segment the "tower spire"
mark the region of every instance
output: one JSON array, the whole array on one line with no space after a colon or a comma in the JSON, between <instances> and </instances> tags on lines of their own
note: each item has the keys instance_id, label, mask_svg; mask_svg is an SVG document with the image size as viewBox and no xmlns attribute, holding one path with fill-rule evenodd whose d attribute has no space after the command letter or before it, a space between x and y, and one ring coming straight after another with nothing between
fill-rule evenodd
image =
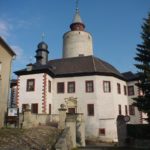
<instances>
[{"instance_id":1,"label":"tower spire","mask_svg":"<svg viewBox=\"0 0 150 150\"><path fill-rule=\"evenodd\" d=\"M78 30L83 31L85 27L85 26L80 16L78 5L79 5L79 0L76 0L76 11L71 25L70 26L71 30L74 31L80 31Z\"/></svg>"},{"instance_id":2,"label":"tower spire","mask_svg":"<svg viewBox=\"0 0 150 150\"><path fill-rule=\"evenodd\" d=\"M42 41L44 41L45 35L45 33L43 31L41 37Z\"/></svg>"}]
</instances>

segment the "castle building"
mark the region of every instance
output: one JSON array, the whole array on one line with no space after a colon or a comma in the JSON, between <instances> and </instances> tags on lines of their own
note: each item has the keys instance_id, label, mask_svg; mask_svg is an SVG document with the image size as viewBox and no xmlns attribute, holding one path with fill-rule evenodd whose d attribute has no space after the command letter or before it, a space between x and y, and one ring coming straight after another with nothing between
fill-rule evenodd
<instances>
[{"instance_id":1,"label":"castle building","mask_svg":"<svg viewBox=\"0 0 150 150\"><path fill-rule=\"evenodd\" d=\"M48 60L48 53L49 55L48 45L43 41L38 44L36 52L36 62L33 64L28 64L26 68L15 72L18 77L17 82L17 87L16 102L20 112L22 112L22 109L28 104L30 105L32 113L41 114L58 114L58 109L61 104L65 104L67 108L67 113L83 113L85 120L85 133L86 138L98 138L104 141L112 141L117 139L116 119L119 114L126 115L130 115L129 108L131 104L130 99L128 95L128 89L133 88L134 91L135 86L133 80L128 80L129 78L128 74L122 74L114 67L110 64L94 56L93 54L92 37L90 33L85 31L85 25L80 16L78 8L77 9L72 23L70 26L70 31L66 32L63 36L63 57L59 59ZM138 117L133 117L133 123L139 123L140 119L139 112L136 111L136 114L130 114ZM134 110L133 106L131 109ZM131 119L132 122L132 116Z\"/></svg>"}]
</instances>

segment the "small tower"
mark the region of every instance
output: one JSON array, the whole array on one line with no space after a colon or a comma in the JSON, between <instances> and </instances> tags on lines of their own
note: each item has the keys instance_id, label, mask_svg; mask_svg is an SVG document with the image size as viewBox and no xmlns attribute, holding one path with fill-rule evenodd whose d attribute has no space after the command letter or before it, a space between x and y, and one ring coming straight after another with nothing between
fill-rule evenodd
<instances>
[{"instance_id":1,"label":"small tower","mask_svg":"<svg viewBox=\"0 0 150 150\"><path fill-rule=\"evenodd\" d=\"M85 31L85 26L80 16L79 10L77 6L76 10L72 23L70 26L71 31L68 32L64 34L63 39L63 58L75 57L84 56L93 55L93 51L92 38L91 34Z\"/></svg>"},{"instance_id":2,"label":"small tower","mask_svg":"<svg viewBox=\"0 0 150 150\"><path fill-rule=\"evenodd\" d=\"M36 54L35 59L36 57L36 63L40 65L44 65L47 64L48 60L48 56L49 52L48 49L48 45L44 42L43 41L39 43L37 47Z\"/></svg>"}]
</instances>

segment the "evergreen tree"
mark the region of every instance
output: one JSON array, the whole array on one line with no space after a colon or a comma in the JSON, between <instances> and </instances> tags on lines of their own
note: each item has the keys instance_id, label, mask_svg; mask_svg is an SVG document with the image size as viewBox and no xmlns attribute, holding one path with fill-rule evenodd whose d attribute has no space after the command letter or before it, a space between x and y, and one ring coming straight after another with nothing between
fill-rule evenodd
<instances>
[{"instance_id":1,"label":"evergreen tree","mask_svg":"<svg viewBox=\"0 0 150 150\"><path fill-rule=\"evenodd\" d=\"M149 12L148 18L144 19L144 22L142 26L142 31L141 36L142 40L142 44L137 45L137 53L135 59L135 60L139 63L134 65L137 67L139 74L139 83L136 85L138 86L140 91L143 93L136 98L134 98L135 103L134 101L133 105L137 107L139 111L146 113L148 118L146 119L150 125L150 14Z\"/></svg>"}]
</instances>

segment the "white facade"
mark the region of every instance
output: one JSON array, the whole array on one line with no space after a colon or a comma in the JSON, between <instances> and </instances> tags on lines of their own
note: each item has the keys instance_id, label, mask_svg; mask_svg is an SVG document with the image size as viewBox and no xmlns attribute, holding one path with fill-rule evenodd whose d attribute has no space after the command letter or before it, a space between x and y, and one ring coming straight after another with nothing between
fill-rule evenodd
<instances>
[{"instance_id":1,"label":"white facade","mask_svg":"<svg viewBox=\"0 0 150 150\"><path fill-rule=\"evenodd\" d=\"M50 81L52 80L51 77L46 74L42 73L41 74L37 74L21 76L18 79L18 90L17 95L18 95L17 99L20 112L22 112L22 104L29 104L31 107L31 104L38 104L38 112L39 114L46 113L48 114L49 112L49 104L53 103L52 102L52 95L53 91L51 92L48 91L48 81ZM27 91L26 85L27 87L27 80L29 79L34 79L35 81L35 87L34 91Z\"/></svg>"},{"instance_id":2,"label":"white facade","mask_svg":"<svg viewBox=\"0 0 150 150\"><path fill-rule=\"evenodd\" d=\"M133 98L134 98L138 96L140 91L139 90L137 86L136 87L136 83L138 83L138 81L129 81L131 82L127 82L128 87L131 86L133 86L134 93L135 94L131 95L128 93L129 97L128 95L129 106L131 106L132 105L134 101ZM138 111L137 107L133 107L134 110L132 110L136 113L132 114L131 112L130 117L130 123L133 124L137 124L142 123L142 114Z\"/></svg>"},{"instance_id":3,"label":"white facade","mask_svg":"<svg viewBox=\"0 0 150 150\"><path fill-rule=\"evenodd\" d=\"M86 56L93 55L93 50L92 39L92 35L91 37L90 33L83 31L72 31L65 33L63 37L63 58L74 57L82 56Z\"/></svg>"},{"instance_id":4,"label":"white facade","mask_svg":"<svg viewBox=\"0 0 150 150\"><path fill-rule=\"evenodd\" d=\"M56 78L52 78L47 74L42 73L38 74L24 75L19 77L18 92L18 104L20 112L22 112L22 105L27 104L31 105L37 103L38 105L38 114L45 113L49 114L49 104L51 104L51 114L58 114L58 109L62 103L66 105L66 99L71 97L73 98L77 98L77 113L83 113L85 118L86 131L85 133L87 138L98 138L98 137L102 140L108 141L112 141L117 139L116 124L116 119L119 113L118 105L121 105L121 110L123 115L125 115L125 106L128 106L128 96L124 94L123 87L126 86L126 82L117 78L109 76L88 76L74 77ZM35 91L27 91L26 88L28 79L35 79ZM103 88L103 81L110 81L111 87L111 93L104 93ZM86 81L93 81L94 92L89 93L86 92L86 84L85 86ZM75 93L67 93L67 86L68 82L73 82L71 81L75 82ZM64 82L64 93L57 93L57 82ZM88 104L94 104L94 115L89 117L87 107ZM118 94L117 87L117 83L119 83L121 88L121 94ZM100 136L99 131L100 129L105 129L105 134ZM48 81L51 81L51 92L48 91ZM45 112L43 110L43 105L47 106ZM45 95L44 103L43 102L43 96ZM45 89L45 94L43 93Z\"/></svg>"}]
</instances>

